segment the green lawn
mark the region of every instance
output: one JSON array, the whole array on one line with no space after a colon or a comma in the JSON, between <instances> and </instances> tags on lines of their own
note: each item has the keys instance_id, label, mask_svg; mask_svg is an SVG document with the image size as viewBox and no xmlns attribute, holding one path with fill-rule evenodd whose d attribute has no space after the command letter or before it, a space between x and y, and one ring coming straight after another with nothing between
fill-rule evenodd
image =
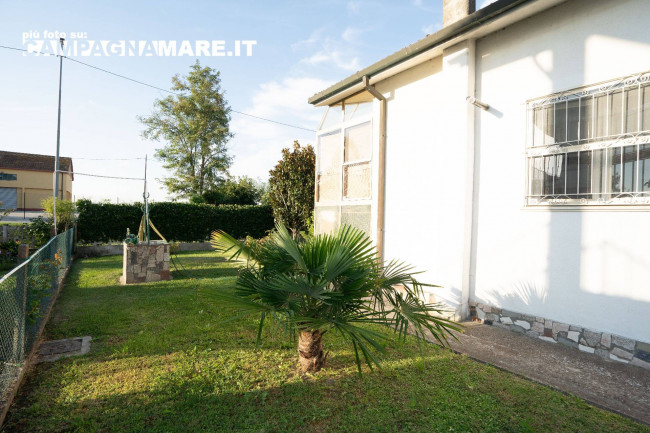
<instances>
[{"instance_id":1,"label":"green lawn","mask_svg":"<svg viewBox=\"0 0 650 433\"><path fill-rule=\"evenodd\" d=\"M422 358L413 339L402 345L391 344L381 370L367 371L359 378L352 351L338 335L326 334L325 347L331 351L326 369L311 377L296 375L296 348L268 326L262 346L255 351L256 321L252 319L224 322L233 312L214 303L204 294L212 290L230 290L235 282L236 270L213 252L183 253L182 262L195 279L175 274L174 281L123 287L117 283L121 270L121 257L96 258L76 261L46 331L48 340L87 335L94 337L89 355L39 365L30 373L9 414L5 431L38 432L76 431L129 432L489 432L650 432L650 428L591 406L574 397L567 396L427 343Z\"/></svg>"}]
</instances>

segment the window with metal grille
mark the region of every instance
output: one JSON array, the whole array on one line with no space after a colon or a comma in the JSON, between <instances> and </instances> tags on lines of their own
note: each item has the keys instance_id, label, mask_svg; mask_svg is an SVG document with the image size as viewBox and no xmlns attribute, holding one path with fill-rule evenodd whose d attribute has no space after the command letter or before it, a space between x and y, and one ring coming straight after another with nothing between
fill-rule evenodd
<instances>
[{"instance_id":1,"label":"window with metal grille","mask_svg":"<svg viewBox=\"0 0 650 433\"><path fill-rule=\"evenodd\" d=\"M589 205L650 204L650 73L644 73L594 86L572 90L533 101L528 102L529 132L527 151L528 170L527 205Z\"/></svg>"}]
</instances>

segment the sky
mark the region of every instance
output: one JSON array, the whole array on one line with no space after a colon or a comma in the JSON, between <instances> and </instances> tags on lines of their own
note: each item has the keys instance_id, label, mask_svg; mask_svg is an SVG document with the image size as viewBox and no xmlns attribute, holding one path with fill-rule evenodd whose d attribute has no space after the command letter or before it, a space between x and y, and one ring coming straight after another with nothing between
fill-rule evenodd
<instances>
[{"instance_id":1,"label":"sky","mask_svg":"<svg viewBox=\"0 0 650 433\"><path fill-rule=\"evenodd\" d=\"M214 56L196 52L181 56L121 56L102 53L69 55L83 62L164 89L171 89L171 76L187 74L195 61L219 71L226 98L231 109L308 129L292 128L233 113L229 129L235 134L227 146L234 160L229 173L235 176L247 175L265 181L269 171L281 157L281 151L297 140L302 144L314 144L316 129L324 111L307 103L309 97L334 83L441 28L443 0L364 1L179 1L126 1L96 2L63 0L58 2L44 1L0 1L0 45L18 48L28 48L51 37L54 32L65 32L69 44L76 34L76 43L134 41L176 41L179 47L186 40L194 47L197 41L225 41L223 52L234 51L235 41L250 41L250 56L242 46L239 56ZM138 117L153 113L155 100L167 97L167 93L111 75L65 59L63 69L60 155L73 157L75 176L73 192L76 199L87 198L94 201L129 202L142 200L143 182L87 176L80 173L110 176L142 178L144 174L144 156L148 155L148 176L151 201L163 201L170 198L158 179L171 175L153 155L165 143L144 140ZM56 146L59 58L51 56L37 56L0 48L0 150L54 155ZM481 8L491 1L476 2Z\"/></svg>"}]
</instances>

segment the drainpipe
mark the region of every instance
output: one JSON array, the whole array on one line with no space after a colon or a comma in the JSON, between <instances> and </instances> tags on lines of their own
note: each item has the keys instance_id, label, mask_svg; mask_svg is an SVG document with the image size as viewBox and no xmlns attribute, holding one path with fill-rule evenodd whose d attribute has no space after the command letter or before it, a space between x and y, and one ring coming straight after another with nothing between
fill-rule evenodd
<instances>
[{"instance_id":1,"label":"drainpipe","mask_svg":"<svg viewBox=\"0 0 650 433\"><path fill-rule=\"evenodd\" d=\"M363 76L362 82L365 89L367 91L380 101L380 113L379 126L380 132L379 141L378 164L378 186L377 209L376 243L377 251L377 257L382 262L384 258L384 233L385 187L385 164L386 142L386 123L387 101L383 95L372 86L370 86L368 76Z\"/></svg>"}]
</instances>

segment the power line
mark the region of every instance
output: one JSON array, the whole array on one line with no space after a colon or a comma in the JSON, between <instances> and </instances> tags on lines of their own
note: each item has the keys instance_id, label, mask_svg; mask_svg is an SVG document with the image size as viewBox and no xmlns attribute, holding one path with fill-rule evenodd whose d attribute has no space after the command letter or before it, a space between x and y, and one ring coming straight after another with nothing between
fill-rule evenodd
<instances>
[{"instance_id":1,"label":"power line","mask_svg":"<svg viewBox=\"0 0 650 433\"><path fill-rule=\"evenodd\" d=\"M121 161L140 160L144 160L145 158L144 157L126 158L89 158L75 157L72 159L77 160L83 160L104 161Z\"/></svg>"},{"instance_id":2,"label":"power line","mask_svg":"<svg viewBox=\"0 0 650 433\"><path fill-rule=\"evenodd\" d=\"M64 58L80 64L97 70L123 79L164 92L174 95L178 95L178 93L153 85L101 68L81 61L72 57L64 56ZM281 122L235 110L231 108L230 111L234 113L280 125L312 132L318 132L315 130L282 122ZM57 56L59 55L45 53L38 51L32 51L24 49L0 45L1 48L32 53L37 53L49 56Z\"/></svg>"},{"instance_id":3,"label":"power line","mask_svg":"<svg viewBox=\"0 0 650 433\"><path fill-rule=\"evenodd\" d=\"M142 178L123 177L115 176L101 175L85 173L76 172L70 171L58 170L59 173L63 173L75 175L79 175L86 176L95 177L106 178L117 179L134 180L143 181L146 179Z\"/></svg>"}]
</instances>

